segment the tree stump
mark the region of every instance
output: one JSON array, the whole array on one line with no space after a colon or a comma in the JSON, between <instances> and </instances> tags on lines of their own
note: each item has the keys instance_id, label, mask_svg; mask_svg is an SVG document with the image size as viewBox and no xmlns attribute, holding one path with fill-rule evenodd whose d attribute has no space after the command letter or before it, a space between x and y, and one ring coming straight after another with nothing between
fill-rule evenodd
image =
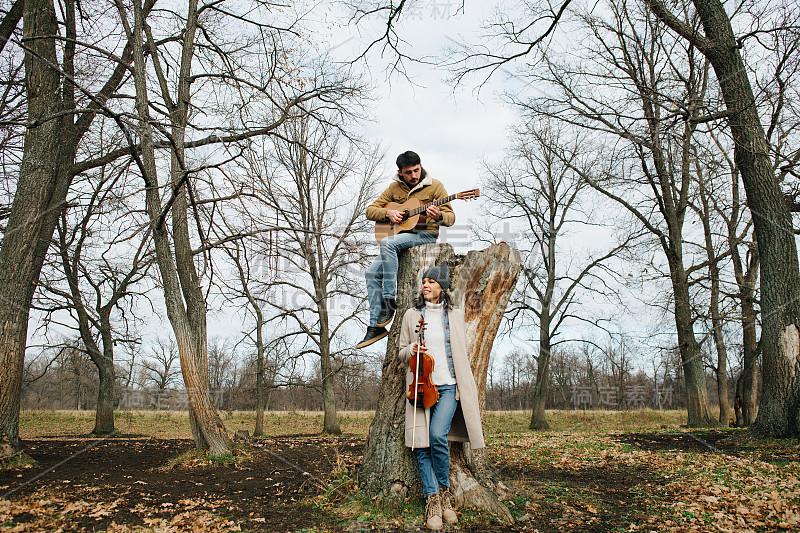
<instances>
[{"instance_id":1,"label":"tree stump","mask_svg":"<svg viewBox=\"0 0 800 533\"><path fill-rule=\"evenodd\" d=\"M404 444L405 389L405 366L398 357L398 343L403 314L411 307L420 290L422 273L436 264L447 264L451 270L451 294L455 307L462 308L465 313L469 359L478 390L482 422L485 422L485 400L487 373L492 346L509 299L520 272L520 253L501 242L481 251L471 251L465 256L457 256L449 244L432 244L412 248L400 257L397 294L398 309L389 334L387 349L382 368L382 378L377 410L369 430L359 477L362 491L372 498L381 500L390 506L400 505L409 490L421 495L422 489L415 456ZM486 510L505 522L514 522L507 508L499 502L495 494L504 488L496 479L483 449L471 451L468 444L451 442L451 490L458 504Z\"/></svg>"}]
</instances>

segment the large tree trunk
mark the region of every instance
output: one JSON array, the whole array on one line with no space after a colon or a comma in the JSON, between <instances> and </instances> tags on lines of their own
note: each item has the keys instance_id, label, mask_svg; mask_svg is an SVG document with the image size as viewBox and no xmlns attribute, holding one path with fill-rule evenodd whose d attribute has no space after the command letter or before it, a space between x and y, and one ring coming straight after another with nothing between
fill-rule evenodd
<instances>
[{"instance_id":1,"label":"large tree trunk","mask_svg":"<svg viewBox=\"0 0 800 533\"><path fill-rule=\"evenodd\" d=\"M102 326L101 337L103 346L102 353L91 336L83 338L84 344L87 348L91 358L98 370L99 384L96 411L95 426L92 433L99 435L108 435L115 431L114 414L114 403L115 373L113 347L114 343L110 320L110 308L103 308L100 319ZM90 345L86 344L89 339Z\"/></svg>"},{"instance_id":2,"label":"large tree trunk","mask_svg":"<svg viewBox=\"0 0 800 533\"><path fill-rule=\"evenodd\" d=\"M256 318L256 348L257 352L256 367L256 420L253 435L255 437L263 436L264 414L266 406L266 401L264 377L265 362L264 358L263 327L263 316L257 303L254 303Z\"/></svg>"},{"instance_id":3,"label":"large tree trunk","mask_svg":"<svg viewBox=\"0 0 800 533\"><path fill-rule=\"evenodd\" d=\"M684 38L692 43L709 59L715 72L729 116L728 121L734 142L734 159L741 174L752 216L761 265L761 297L762 321L761 349L763 369L763 393L754 429L764 435L781 438L800 435L800 329L800 303L796 297L800 292L800 271L791 215L769 158L768 145L744 61L725 6L718 0L692 0L704 29L704 37L672 14L660 0L646 0L656 15Z\"/></svg>"},{"instance_id":4,"label":"large tree trunk","mask_svg":"<svg viewBox=\"0 0 800 533\"><path fill-rule=\"evenodd\" d=\"M760 257L761 270L762 334L761 340L764 386L761 403L754 428L764 434L774 437L800 436L798 413L800 406L800 308L797 297L800 292L800 272L791 216L771 165L767 143L746 69L725 8L719 0L693 0L701 19L705 33L711 44L706 53L714 68L730 116L729 123L733 135L735 161L741 173L753 219Z\"/></svg>"},{"instance_id":5,"label":"large tree trunk","mask_svg":"<svg viewBox=\"0 0 800 533\"><path fill-rule=\"evenodd\" d=\"M197 1L191 0L189 4L177 98L178 103L171 112L173 150L171 161L171 188L175 198L171 208L172 223L172 247L162 214L162 209L145 74L144 33L144 13L140 4L134 1L134 74L136 93L136 106L140 121L141 153L140 167L146 187L146 205L153 234L157 263L161 276L167 314L173 329L180 356L181 369L190 404L190 424L197 449L213 456L222 456L233 452L233 444L209 395L206 307L201 284L195 268L188 227L187 213L188 207L184 163L184 140L188 110L190 82L189 78L194 38L197 26Z\"/></svg>"},{"instance_id":6,"label":"large tree trunk","mask_svg":"<svg viewBox=\"0 0 800 533\"><path fill-rule=\"evenodd\" d=\"M529 427L533 430L544 430L549 429L545 411L550 375L550 361L551 357L550 348L550 325L548 317L550 312L549 308L542 308L540 315L540 324L539 328L540 332L539 353L537 359L537 371L534 391L532 399L532 413Z\"/></svg>"},{"instance_id":7,"label":"large tree trunk","mask_svg":"<svg viewBox=\"0 0 800 533\"><path fill-rule=\"evenodd\" d=\"M451 245L435 244L412 248L401 256L398 277L397 317L402 317L419 293L421 276L426 269L437 264L448 264L453 271L451 292L455 306L464 309L471 367L476 381L482 417L484 412L487 374L491 349L507 304L520 272L520 254L503 243L481 251L471 251L465 256L455 256ZM399 358L397 345L402 321L397 318L392 325L382 371L382 378L376 414L371 425L359 474L363 490L370 496L400 502L409 489L421 493L421 484L415 458L404 443L405 399L405 369ZM451 488L458 504L484 509L509 522L514 521L508 510L486 486L501 492L503 486L489 476L493 472L483 449L472 451L467 444L451 443Z\"/></svg>"},{"instance_id":8,"label":"large tree trunk","mask_svg":"<svg viewBox=\"0 0 800 533\"><path fill-rule=\"evenodd\" d=\"M98 435L108 435L114 432L115 428L114 417L114 395L115 373L112 354L104 357L102 362L98 367L99 385L96 411L95 426L92 433Z\"/></svg>"},{"instance_id":9,"label":"large tree trunk","mask_svg":"<svg viewBox=\"0 0 800 533\"><path fill-rule=\"evenodd\" d=\"M686 388L687 406L687 423L689 427L706 427L718 425L710 413L708 402L708 393L706 384L705 371L700 352L700 347L694 335L692 312L687 280L683 265L678 262L670 261L671 276L675 301L674 305L677 335Z\"/></svg>"},{"instance_id":10,"label":"large tree trunk","mask_svg":"<svg viewBox=\"0 0 800 533\"><path fill-rule=\"evenodd\" d=\"M694 317L689 290L689 279L683 260L683 229L686 212L690 204L688 194L693 177L691 171L691 161L693 152L693 136L698 124L690 120L685 120L682 134L673 144L664 138L664 128L667 124L660 115L658 98L654 99L656 80L649 77L650 88L638 87L643 111L648 123L650 147L649 152L654 171L653 176L648 178L652 187L659 189L657 205L664 218L668 232L659 234L660 242L668 262L674 299L674 309L678 346L681 357L685 382L687 403L687 418L689 427L703 427L717 425L710 413L704 367L693 327ZM702 100L705 86L693 75L687 79L687 98ZM649 166L644 157L641 162ZM697 116L696 108L691 115ZM678 168L680 179L676 180Z\"/></svg>"},{"instance_id":11,"label":"large tree trunk","mask_svg":"<svg viewBox=\"0 0 800 533\"><path fill-rule=\"evenodd\" d=\"M67 135L63 117L56 116L63 108L60 96L60 73L49 66L59 64L54 40L58 32L54 7L51 0L25 1L23 36L27 44L24 61L29 126L25 135L22 163L13 203L0 250L0 331L0 446L4 443L16 452L21 447L18 433L21 387L30 307L37 280L65 198L69 183L60 171L60 159L63 155L62 135Z\"/></svg>"}]
</instances>

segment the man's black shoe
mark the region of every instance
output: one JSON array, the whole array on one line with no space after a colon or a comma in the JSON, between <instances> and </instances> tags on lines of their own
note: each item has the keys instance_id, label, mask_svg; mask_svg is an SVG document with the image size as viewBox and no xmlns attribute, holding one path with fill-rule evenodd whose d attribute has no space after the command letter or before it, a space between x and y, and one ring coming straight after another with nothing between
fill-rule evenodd
<instances>
[{"instance_id":1,"label":"man's black shoe","mask_svg":"<svg viewBox=\"0 0 800 533\"><path fill-rule=\"evenodd\" d=\"M391 298L392 299L383 299L380 312L377 319L377 327L384 327L390 323L394 317L395 311L397 307L395 299Z\"/></svg>"},{"instance_id":2,"label":"man's black shoe","mask_svg":"<svg viewBox=\"0 0 800 533\"><path fill-rule=\"evenodd\" d=\"M364 339L356 345L357 350L358 349L364 348L385 337L389 334L385 327L379 326L368 326L366 334Z\"/></svg>"}]
</instances>

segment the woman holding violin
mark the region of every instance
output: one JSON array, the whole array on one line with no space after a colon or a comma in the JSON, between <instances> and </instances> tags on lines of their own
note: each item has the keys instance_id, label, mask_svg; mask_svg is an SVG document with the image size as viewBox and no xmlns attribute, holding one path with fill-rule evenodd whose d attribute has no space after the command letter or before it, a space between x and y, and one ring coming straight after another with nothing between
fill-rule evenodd
<instances>
[{"instance_id":1,"label":"woman holding violin","mask_svg":"<svg viewBox=\"0 0 800 533\"><path fill-rule=\"evenodd\" d=\"M427 269L423 276L421 293L416 302L416 306L405 313L399 340L400 358L410 365L406 378L407 396L405 418L405 443L416 452L426 505L425 517L428 528L435 530L441 529L444 522L450 524L457 523L457 516L452 507L452 496L449 489L449 468L450 458L448 440L469 442L472 449L483 448L484 442L479 411L477 390L467 355L466 331L463 311L452 307L449 293L449 272L446 264ZM428 409L422 404L431 404L430 391L427 398L414 398L414 393L432 386L438 393L438 400ZM420 319L424 320L424 339L421 330ZM411 366L417 371L416 375L411 372Z\"/></svg>"}]
</instances>

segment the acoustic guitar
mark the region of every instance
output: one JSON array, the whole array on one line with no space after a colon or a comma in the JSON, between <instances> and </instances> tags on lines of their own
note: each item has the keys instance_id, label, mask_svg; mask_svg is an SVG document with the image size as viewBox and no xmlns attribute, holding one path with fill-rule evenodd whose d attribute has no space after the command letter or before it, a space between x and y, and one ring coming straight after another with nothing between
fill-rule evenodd
<instances>
[{"instance_id":1,"label":"acoustic guitar","mask_svg":"<svg viewBox=\"0 0 800 533\"><path fill-rule=\"evenodd\" d=\"M390 209L403 212L403 219L400 223L384 222L376 222L375 227L375 236L378 243L384 238L405 231L413 230L420 222L421 215L424 215L429 206L440 206L455 199L466 200L470 200L479 197L479 188L460 192L426 204L422 204L417 198L410 198L402 204L391 202L385 206L387 210ZM425 225L425 219L423 219L421 224Z\"/></svg>"}]
</instances>

